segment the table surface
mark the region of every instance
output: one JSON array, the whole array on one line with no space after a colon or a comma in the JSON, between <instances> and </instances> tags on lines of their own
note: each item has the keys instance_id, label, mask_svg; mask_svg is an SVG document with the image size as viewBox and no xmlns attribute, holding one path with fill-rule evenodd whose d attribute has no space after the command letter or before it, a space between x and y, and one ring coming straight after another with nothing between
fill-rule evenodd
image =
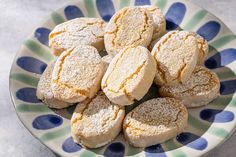
<instances>
[{"instance_id":1,"label":"table surface","mask_svg":"<svg viewBox=\"0 0 236 157\"><path fill-rule=\"evenodd\" d=\"M0 70L0 134L0 156L29 157L39 157L43 156L50 157L56 157L52 152L33 137L21 123L17 117L14 108L10 99L8 83L9 72L14 57L21 44L31 30L35 27L48 15L53 11L71 2L67 0L45 0L41 1L37 0L0 0L0 10L2 10L0 16L0 55L1 53L0 62L1 63ZM218 17L236 34L236 12L234 11L236 6L236 0L190 0L214 14ZM215 149L206 156L210 157L235 156L236 150L236 131L230 139L220 146Z\"/></svg>"}]
</instances>

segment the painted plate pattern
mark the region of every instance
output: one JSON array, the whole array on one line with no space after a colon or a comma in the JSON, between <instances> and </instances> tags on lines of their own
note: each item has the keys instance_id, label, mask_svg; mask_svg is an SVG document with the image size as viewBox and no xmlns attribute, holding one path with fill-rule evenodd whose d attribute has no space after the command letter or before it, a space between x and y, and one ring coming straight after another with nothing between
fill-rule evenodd
<instances>
[{"instance_id":1,"label":"painted plate pattern","mask_svg":"<svg viewBox=\"0 0 236 157\"><path fill-rule=\"evenodd\" d=\"M153 156L164 157L179 156L183 157L188 156L201 156L214 148L225 140L231 135L235 128L236 122L235 118L236 110L236 100L235 96L236 84L236 79L235 75L236 67L236 36L217 18L203 9L186 0L95 0L81 0L76 3L71 4L54 12L39 26L33 32L24 42L13 63L10 75L10 90L13 102L15 106L17 114L25 126L37 138L44 144L56 153L62 156L106 156L118 157L123 156L145 156L149 157ZM36 87L40 77L47 65L53 58L48 47L48 35L55 25L79 17L99 17L107 22L117 10L130 5L150 5L150 4L158 6L163 12L166 18L167 26L167 30L181 29L195 31L206 39L210 45L209 56L205 62L205 66L217 73L221 81L220 96L208 105L204 107L189 110L189 115L188 126L184 132L180 134L175 138L164 143L145 148L135 148L126 143L122 135L118 136L115 141L99 149L84 149L79 145L74 143L70 135L70 118L75 106L60 110L53 110L47 107L36 98ZM156 97L157 87L153 85L146 96L141 101L136 103L131 107L127 107L127 112L142 102L151 98Z\"/></svg>"}]
</instances>

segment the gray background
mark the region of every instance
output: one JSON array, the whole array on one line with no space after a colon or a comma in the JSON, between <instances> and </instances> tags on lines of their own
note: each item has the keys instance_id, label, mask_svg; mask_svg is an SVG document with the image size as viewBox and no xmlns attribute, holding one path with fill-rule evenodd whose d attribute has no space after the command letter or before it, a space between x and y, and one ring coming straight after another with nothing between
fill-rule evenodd
<instances>
[{"instance_id":1,"label":"gray background","mask_svg":"<svg viewBox=\"0 0 236 157\"><path fill-rule=\"evenodd\" d=\"M10 99L8 87L8 78L11 65L14 57L22 42L33 28L37 26L43 19L53 11L69 3L67 0L0 0L0 55L1 55L0 60L0 156L29 157L42 157L40 156L54 157L55 155L32 136L24 127L18 119ZM236 35L236 11L235 13L236 4L236 0L190 0L214 14L222 20ZM231 138L206 156L211 157L216 157L230 156L228 157L236 156L236 131Z\"/></svg>"}]
</instances>

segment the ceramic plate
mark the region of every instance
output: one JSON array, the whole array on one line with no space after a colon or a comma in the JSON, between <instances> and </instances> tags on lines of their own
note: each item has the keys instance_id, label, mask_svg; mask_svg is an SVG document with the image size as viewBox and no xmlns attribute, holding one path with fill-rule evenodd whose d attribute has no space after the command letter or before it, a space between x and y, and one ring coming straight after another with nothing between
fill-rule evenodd
<instances>
[{"instance_id":1,"label":"ceramic plate","mask_svg":"<svg viewBox=\"0 0 236 157\"><path fill-rule=\"evenodd\" d=\"M188 156L200 156L208 152L220 144L231 135L234 130L236 123L235 117L236 111L236 101L235 97L236 83L235 71L236 69L236 36L217 18L203 9L186 0L95 0L83 0L73 4L66 6L51 14L42 24L38 26L24 42L13 63L10 75L10 90L13 102L20 119L27 129L44 144L56 153L62 156L88 156L90 157L99 155L110 156L159 156L164 157L179 156L183 157ZM111 143L99 149L85 149L74 143L70 135L70 118L73 111L74 107L61 110L53 110L47 107L35 97L36 87L40 77L49 62L54 58L50 52L48 45L48 35L55 25L77 17L99 17L107 22L115 12L123 7L131 5L150 5L148 4L156 5L161 8L166 18L167 24L167 30L181 29L195 31L206 39L210 45L209 55L204 65L218 74L221 81L220 96L208 105L204 107L189 110L189 115L188 126L185 131L175 138L164 143L145 148L135 148L127 144L121 134ZM142 101L152 98L157 96L157 88L154 84L148 93ZM139 105L139 101L134 105ZM130 106L127 110L131 110Z\"/></svg>"}]
</instances>

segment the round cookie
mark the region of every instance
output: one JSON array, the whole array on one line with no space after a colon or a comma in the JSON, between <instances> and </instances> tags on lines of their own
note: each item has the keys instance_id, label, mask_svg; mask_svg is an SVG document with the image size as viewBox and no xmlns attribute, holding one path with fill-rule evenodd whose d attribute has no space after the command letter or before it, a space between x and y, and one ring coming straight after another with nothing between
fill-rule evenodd
<instances>
[{"instance_id":1,"label":"round cookie","mask_svg":"<svg viewBox=\"0 0 236 157\"><path fill-rule=\"evenodd\" d=\"M60 100L71 103L81 102L87 98L91 98L97 93L100 88L100 84L105 68L97 49L91 46L85 45L80 45L65 51L61 54L57 60L53 71L52 78L52 90L55 97Z\"/></svg>"},{"instance_id":2,"label":"round cookie","mask_svg":"<svg viewBox=\"0 0 236 157\"><path fill-rule=\"evenodd\" d=\"M140 46L135 47L129 46L120 51L120 53L115 56L112 60L102 80L102 89L106 95L113 103L121 105L128 105L132 104L136 100L140 100L148 91L153 81L155 74L156 65L155 61L148 50L144 47Z\"/></svg>"},{"instance_id":3,"label":"round cookie","mask_svg":"<svg viewBox=\"0 0 236 157\"><path fill-rule=\"evenodd\" d=\"M93 46L98 49L98 51L104 49L104 38L105 22L98 18L78 18L71 20L58 25L53 29L49 36L49 46L52 48L54 55L58 56L64 51L75 46L80 45L89 45Z\"/></svg>"},{"instance_id":4,"label":"round cookie","mask_svg":"<svg viewBox=\"0 0 236 157\"><path fill-rule=\"evenodd\" d=\"M147 5L145 6L140 6L143 8L148 10L148 11L151 15L153 19L153 24L154 26L152 38L152 42L151 43L155 40L159 38L165 34L166 32L166 21L164 16L160 9L156 6L153 6Z\"/></svg>"},{"instance_id":5,"label":"round cookie","mask_svg":"<svg viewBox=\"0 0 236 157\"><path fill-rule=\"evenodd\" d=\"M191 32L196 38L198 45L199 50L199 54L197 62L197 65L203 65L204 62L207 57L209 49L208 43L207 40L206 40L201 36L194 32Z\"/></svg>"},{"instance_id":6,"label":"round cookie","mask_svg":"<svg viewBox=\"0 0 236 157\"><path fill-rule=\"evenodd\" d=\"M152 38L153 30L154 27L152 17L147 9L146 9L139 7L125 7L114 14L109 22L106 27L104 37L105 47L109 55L114 56L119 53L120 50L127 46L133 45L136 46L140 45L146 47L150 44Z\"/></svg>"},{"instance_id":7,"label":"round cookie","mask_svg":"<svg viewBox=\"0 0 236 157\"><path fill-rule=\"evenodd\" d=\"M185 82L176 86L170 87L172 86L162 86L159 90L160 95L163 96L172 97L176 98L180 100L184 103L186 107L197 107L202 106L207 104L217 97L219 96L220 82L220 81L216 74L213 72L204 67L198 66L193 72L193 73L189 79Z\"/></svg>"},{"instance_id":8,"label":"round cookie","mask_svg":"<svg viewBox=\"0 0 236 157\"><path fill-rule=\"evenodd\" d=\"M157 63L157 68L156 75L154 81L157 85L169 85L171 86L179 84L184 82L189 78L193 71L196 66L199 52L198 49L198 45L196 39L190 32L184 31L171 31L162 37L156 44L151 52Z\"/></svg>"},{"instance_id":9,"label":"round cookie","mask_svg":"<svg viewBox=\"0 0 236 157\"><path fill-rule=\"evenodd\" d=\"M73 138L75 142L83 145L89 148L97 148L102 146L110 142L111 141L118 135L122 128L122 123L125 115L125 111L124 108L118 106L109 101L105 95L101 92L99 92L97 96L93 99L91 100L87 100L77 105L76 109L75 110L71 119L71 133Z\"/></svg>"},{"instance_id":10,"label":"round cookie","mask_svg":"<svg viewBox=\"0 0 236 157\"><path fill-rule=\"evenodd\" d=\"M146 147L160 143L162 143L176 136L184 130L187 125L188 115L187 109L182 102L176 99L172 98L155 98L157 99L152 99L143 103L137 107L127 114L123 123L123 130L126 140L132 145L136 147Z\"/></svg>"},{"instance_id":11,"label":"round cookie","mask_svg":"<svg viewBox=\"0 0 236 157\"><path fill-rule=\"evenodd\" d=\"M59 109L67 107L71 105L73 105L72 104L65 102L59 100L55 98L51 88L51 81L53 69L56 61L55 59L53 62L49 63L47 67L40 78L39 82L38 82L36 94L37 98L41 100L47 105L49 106L47 107L55 108Z\"/></svg>"}]
</instances>

